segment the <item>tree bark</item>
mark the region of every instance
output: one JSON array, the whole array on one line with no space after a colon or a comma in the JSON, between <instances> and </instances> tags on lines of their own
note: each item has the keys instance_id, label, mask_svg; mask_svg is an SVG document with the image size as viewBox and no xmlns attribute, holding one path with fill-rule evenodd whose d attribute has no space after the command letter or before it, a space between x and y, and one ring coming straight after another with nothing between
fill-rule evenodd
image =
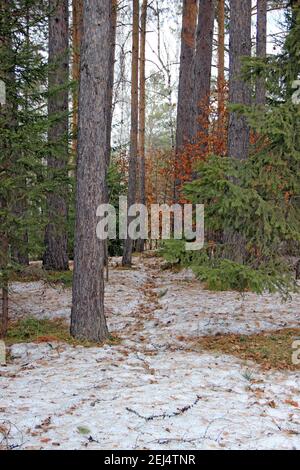
<instances>
[{"instance_id":1,"label":"tree bark","mask_svg":"<svg viewBox=\"0 0 300 470\"><path fill-rule=\"evenodd\" d=\"M136 181L137 165L138 143L138 84L139 72L138 68L139 56L139 0L133 0L133 23L132 46L132 68L131 91L131 127L130 144L129 167L128 194L128 208L136 202ZM123 257L122 262L123 266L131 266L132 262L133 241L127 233L127 238L124 243ZM132 219L128 216L128 228Z\"/></svg>"},{"instance_id":2,"label":"tree bark","mask_svg":"<svg viewBox=\"0 0 300 470\"><path fill-rule=\"evenodd\" d=\"M191 133L188 116L189 116L191 108L191 77L193 60L195 51L196 39L196 33L198 6L198 0L183 0L182 24L181 41L180 71L179 78L178 100L177 115L176 144L176 154L178 154L185 144L190 141Z\"/></svg>"},{"instance_id":3,"label":"tree bark","mask_svg":"<svg viewBox=\"0 0 300 470\"><path fill-rule=\"evenodd\" d=\"M145 89L146 81L145 74L146 52L146 34L147 16L148 0L143 0L141 12L140 46L140 88L139 111L139 181L140 203L146 205L145 174L145 121L146 99L146 87ZM137 251L141 253L144 251L145 240L141 239L137 243Z\"/></svg>"},{"instance_id":4,"label":"tree bark","mask_svg":"<svg viewBox=\"0 0 300 470\"><path fill-rule=\"evenodd\" d=\"M251 101L251 90L249 84L244 81L242 77L242 57L246 56L251 57L251 0L230 0L230 33L229 56L230 66L229 77L229 103L236 105L250 105ZM250 130L246 118L237 112L230 112L229 121L228 152L230 157L240 159L247 159L249 151L249 144Z\"/></svg>"},{"instance_id":5,"label":"tree bark","mask_svg":"<svg viewBox=\"0 0 300 470\"><path fill-rule=\"evenodd\" d=\"M113 107L113 99L114 81L115 59L116 34L117 20L117 14L118 0L112 0L112 13L111 18L110 41L110 65L108 87L108 115L107 138L107 154L106 152L107 168L110 164L111 150L111 137L112 129Z\"/></svg>"},{"instance_id":6,"label":"tree bark","mask_svg":"<svg viewBox=\"0 0 300 470\"><path fill-rule=\"evenodd\" d=\"M72 73L72 78L74 82L73 97L72 131L73 136L72 139L72 146L73 154L76 154L77 148L78 117L78 95L79 89L80 67L80 48L82 36L83 18L83 0L72 0L73 23L72 40L73 50Z\"/></svg>"},{"instance_id":7,"label":"tree bark","mask_svg":"<svg viewBox=\"0 0 300 470\"><path fill-rule=\"evenodd\" d=\"M45 233L45 250L43 264L45 269L59 271L68 270L67 229L67 188L65 182L61 181L58 189L58 177L66 179L67 175L68 153L68 108L69 50L68 0L50 0L49 31L49 85L48 113L50 118L58 117L49 129L48 136L50 150L47 163L48 167L49 183L55 183L55 190L49 191L47 199L48 221Z\"/></svg>"},{"instance_id":8,"label":"tree bark","mask_svg":"<svg viewBox=\"0 0 300 470\"><path fill-rule=\"evenodd\" d=\"M262 59L266 57L267 49L267 0L257 0L257 27L256 50L256 56ZM266 105L266 89L265 78L261 77L258 77L256 83L256 104L262 106Z\"/></svg>"},{"instance_id":9,"label":"tree bark","mask_svg":"<svg viewBox=\"0 0 300 470\"><path fill-rule=\"evenodd\" d=\"M221 133L225 126L225 0L218 0L218 85L217 83L218 91L218 126Z\"/></svg>"},{"instance_id":10,"label":"tree bark","mask_svg":"<svg viewBox=\"0 0 300 470\"><path fill-rule=\"evenodd\" d=\"M84 2L83 19L83 34L81 54L79 105L79 120L77 174L76 215L74 262L73 295L71 321L71 334L77 338L98 342L102 342L108 335L108 331L104 311L104 271L105 243L96 236L97 219L96 212L98 206L106 201L106 175L107 129L108 123L107 94L110 66L110 45L106 38L110 38L111 18L111 0L91 0Z\"/></svg>"},{"instance_id":11,"label":"tree bark","mask_svg":"<svg viewBox=\"0 0 300 470\"><path fill-rule=\"evenodd\" d=\"M26 227L22 227L17 236L16 240L12 240L11 245L11 257L14 262L22 266L29 266L28 231ZM14 215L17 220L21 221L25 219L28 206L26 195L24 195L24 190L26 193L26 178L24 178L20 192L16 191L16 201L14 209ZM26 51L29 58L30 46L30 0L26 0L25 5L26 10L25 19L26 24L25 29L25 35ZM25 87L24 98L25 103L24 106L25 115L27 116L28 108L28 91ZM30 71L30 60L26 62L26 68L29 73Z\"/></svg>"},{"instance_id":12,"label":"tree bark","mask_svg":"<svg viewBox=\"0 0 300 470\"><path fill-rule=\"evenodd\" d=\"M0 78L4 81L6 88L5 101L2 105L0 102L0 119L5 127L8 131L15 125L14 120L14 104L12 98L14 91L10 89L14 87L14 70L12 54L12 44L10 20L10 1L6 0L0 0L0 49L7 62L0 64ZM1 275L0 280L0 286L2 291L0 316L0 338L5 338L8 327L8 275L7 271L9 260L9 236L7 223L8 203L7 193L1 183L0 188L0 271ZM11 144L9 137L0 142L1 156L4 155L1 159L0 175L2 179L10 166L11 150Z\"/></svg>"},{"instance_id":13,"label":"tree bark","mask_svg":"<svg viewBox=\"0 0 300 470\"><path fill-rule=\"evenodd\" d=\"M211 82L211 74L213 43L213 39L215 12L215 0L200 0L199 4L198 23L196 37L196 50L194 58L192 78L192 111L191 115L192 119L191 126L193 140L197 139L199 133L204 134L208 133L209 115L208 109L210 104Z\"/></svg>"}]
</instances>

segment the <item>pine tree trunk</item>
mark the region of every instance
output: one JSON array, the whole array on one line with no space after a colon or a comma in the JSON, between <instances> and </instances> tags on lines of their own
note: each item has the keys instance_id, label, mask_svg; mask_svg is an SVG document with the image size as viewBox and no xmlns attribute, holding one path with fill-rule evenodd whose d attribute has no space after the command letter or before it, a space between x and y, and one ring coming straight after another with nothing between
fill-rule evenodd
<instances>
[{"instance_id":1,"label":"pine tree trunk","mask_svg":"<svg viewBox=\"0 0 300 470\"><path fill-rule=\"evenodd\" d=\"M251 92L249 84L242 79L242 57L247 56L251 57L251 0L230 0L230 35L229 54L230 58L229 95L229 104L251 105ZM236 112L231 112L229 118L228 152L230 157L240 159L247 159L249 151L249 143L250 131L245 117Z\"/></svg>"},{"instance_id":2,"label":"pine tree trunk","mask_svg":"<svg viewBox=\"0 0 300 470\"><path fill-rule=\"evenodd\" d=\"M256 53L257 57L262 58L266 58L267 46L267 0L257 0L257 36ZM265 78L261 77L258 77L256 83L256 104L263 106L266 104L266 89Z\"/></svg>"},{"instance_id":3,"label":"pine tree trunk","mask_svg":"<svg viewBox=\"0 0 300 470\"><path fill-rule=\"evenodd\" d=\"M27 227L22 227L15 240L12 241L11 246L11 257L14 262L22 266L29 266L28 235ZM24 191L26 194L26 178L24 178L19 194L16 190L16 201L14 209L14 215L18 221L22 221L26 218L27 206L27 200L24 196ZM26 20L25 35L26 52L29 58L30 44L30 0L26 0L25 5L26 9L25 22ZM28 106L28 93L27 88L25 88L24 97L25 104L24 109L25 115L27 118ZM26 68L29 73L30 71L30 62L26 61Z\"/></svg>"},{"instance_id":4,"label":"pine tree trunk","mask_svg":"<svg viewBox=\"0 0 300 470\"><path fill-rule=\"evenodd\" d=\"M78 118L78 95L79 89L80 67L80 48L82 35L83 5L83 0L73 0L72 3L73 20L72 41L73 50L72 71L72 78L75 83L73 93L73 103L72 126L72 132L73 136L72 141L72 146L73 154L76 155L77 147Z\"/></svg>"},{"instance_id":5,"label":"pine tree trunk","mask_svg":"<svg viewBox=\"0 0 300 470\"><path fill-rule=\"evenodd\" d=\"M218 0L218 128L221 133L225 127L225 0Z\"/></svg>"},{"instance_id":6,"label":"pine tree trunk","mask_svg":"<svg viewBox=\"0 0 300 470\"><path fill-rule=\"evenodd\" d=\"M140 88L139 111L139 190L140 194L139 195L140 203L146 205L145 172L145 121L146 99L146 87L145 89L146 81L145 75L146 51L146 34L147 16L148 0L143 0L141 11L140 47ZM137 251L141 253L144 252L145 240L139 239L137 243Z\"/></svg>"},{"instance_id":7,"label":"pine tree trunk","mask_svg":"<svg viewBox=\"0 0 300 470\"><path fill-rule=\"evenodd\" d=\"M97 238L96 231L98 220L96 214L97 207L106 201L106 162L108 117L107 102L107 89L109 80L110 62L110 45L107 39L110 35L111 21L111 0L91 0L84 2L83 25L83 34L81 52L79 107L79 123L77 169L76 216L74 262L73 297L71 320L71 334L77 338L98 342L102 342L108 335L108 331L104 311L104 272L105 242Z\"/></svg>"},{"instance_id":8,"label":"pine tree trunk","mask_svg":"<svg viewBox=\"0 0 300 470\"><path fill-rule=\"evenodd\" d=\"M196 38L196 50L194 58L192 77L192 107L191 120L192 139L196 140L198 135L204 135L208 133L210 95L211 91L211 71L212 63L213 39L215 12L215 0L200 0L199 5L198 22Z\"/></svg>"},{"instance_id":9,"label":"pine tree trunk","mask_svg":"<svg viewBox=\"0 0 300 470\"><path fill-rule=\"evenodd\" d=\"M178 154L184 145L190 141L191 133L188 116L189 116L191 107L191 74L196 42L196 33L198 6L198 0L184 0L183 3L182 22L181 45L180 68L178 98L177 119L176 142L176 154Z\"/></svg>"},{"instance_id":10,"label":"pine tree trunk","mask_svg":"<svg viewBox=\"0 0 300 470\"><path fill-rule=\"evenodd\" d=\"M8 276L7 271L9 260L9 236L7 228L7 223L8 203L6 191L2 189L2 184L0 180L0 248L0 286L2 294L1 299L0 322L0 338L4 338L7 332L8 324ZM12 80L14 80L14 69L6 64L0 64L0 78L4 81L6 88L5 101L2 105L0 102L0 119L3 120L4 126L8 129L14 126L14 105L12 101ZM6 0L0 0L0 48L3 56L7 58L9 64L11 61L12 52L11 33L9 20L10 10L10 1ZM0 176L5 175L9 166L11 141L4 139L0 144L0 152L5 155L5 159L2 159L0 170Z\"/></svg>"},{"instance_id":11,"label":"pine tree trunk","mask_svg":"<svg viewBox=\"0 0 300 470\"><path fill-rule=\"evenodd\" d=\"M131 92L131 127L130 144L129 167L128 194L128 209L132 205L136 203L136 183L137 165L138 143L138 84L139 72L138 68L139 56L139 0L133 0L133 23L132 46L132 69ZM124 243L123 257L122 262L123 266L131 266L132 262L133 240L128 236ZM132 219L128 216L128 227Z\"/></svg>"},{"instance_id":12,"label":"pine tree trunk","mask_svg":"<svg viewBox=\"0 0 300 470\"><path fill-rule=\"evenodd\" d=\"M106 155L106 159L107 171L109 170L111 158L111 140L112 132L113 110L114 77L115 65L116 36L117 18L118 0L112 0L112 9L110 27L110 38L109 42L110 52L109 65L110 65L108 85L107 96L108 103L107 106L108 111L107 124L107 134ZM109 256L109 251L108 240L106 240L105 245L105 255L106 277L106 281L109 282L109 264L108 260ZM106 187L106 198L107 204L109 201L109 189L110 188Z\"/></svg>"},{"instance_id":13,"label":"pine tree trunk","mask_svg":"<svg viewBox=\"0 0 300 470\"><path fill-rule=\"evenodd\" d=\"M47 163L48 169L49 183L56 183L55 190L49 192L47 199L48 221L45 233L45 250L43 264L45 269L59 271L68 270L67 227L67 188L65 182L60 182L58 189L58 178L67 177L68 152L68 108L69 50L68 5L68 0L50 0L49 31L49 85L50 95L48 101L48 113L50 118L57 116L57 121L51 125L48 134L48 139L50 146L50 151ZM57 90L58 86L62 89Z\"/></svg>"},{"instance_id":14,"label":"pine tree trunk","mask_svg":"<svg viewBox=\"0 0 300 470\"><path fill-rule=\"evenodd\" d=\"M112 129L113 107L113 100L114 80L115 58L116 35L117 19L117 14L118 0L112 0L112 14L111 19L110 42L110 65L108 87L108 115L107 138L107 154L106 152L107 167L109 168L110 163L111 151L111 137Z\"/></svg>"}]
</instances>

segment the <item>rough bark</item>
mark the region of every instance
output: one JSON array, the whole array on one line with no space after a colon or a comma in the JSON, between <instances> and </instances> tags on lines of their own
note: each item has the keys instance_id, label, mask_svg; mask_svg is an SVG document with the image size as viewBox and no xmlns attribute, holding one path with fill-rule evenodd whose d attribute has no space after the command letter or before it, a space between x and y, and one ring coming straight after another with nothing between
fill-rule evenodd
<instances>
[{"instance_id":1,"label":"rough bark","mask_svg":"<svg viewBox=\"0 0 300 470\"><path fill-rule=\"evenodd\" d=\"M139 203L146 205L145 172L145 126L146 94L146 80L145 75L146 53L146 36L147 14L148 0L143 0L141 11L140 45L140 75L139 79L140 85L139 112L139 136L138 140L139 150ZM137 252L143 252L144 250L145 240L141 239L137 243Z\"/></svg>"},{"instance_id":2,"label":"rough bark","mask_svg":"<svg viewBox=\"0 0 300 470\"><path fill-rule=\"evenodd\" d=\"M196 50L193 63L192 78L192 102L191 123L192 139L195 140L200 133L205 135L208 131L208 125L209 119L208 110L210 101L211 83L211 70L212 62L213 38L215 11L215 0L200 0L199 4L198 23L196 37Z\"/></svg>"},{"instance_id":3,"label":"rough bark","mask_svg":"<svg viewBox=\"0 0 300 470\"><path fill-rule=\"evenodd\" d=\"M79 104L79 125L78 140L76 214L73 292L71 323L71 333L74 337L99 342L103 341L108 335L108 331L104 313L104 272L105 242L97 238L96 231L98 220L96 214L97 207L106 200L106 177L107 125L107 91L110 67L110 46L107 40L110 36L111 14L111 0L91 0L84 2L83 19L83 33L81 53Z\"/></svg>"},{"instance_id":4,"label":"rough bark","mask_svg":"<svg viewBox=\"0 0 300 470\"><path fill-rule=\"evenodd\" d=\"M128 208L136 202L136 181L137 165L138 143L138 84L139 72L138 68L139 56L139 0L133 0L133 23L132 46L132 68L131 91L131 128L130 143L129 166L128 193ZM133 241L128 235L124 243L123 257L122 262L123 266L131 266L132 261ZM132 219L128 216L128 227Z\"/></svg>"},{"instance_id":5,"label":"rough bark","mask_svg":"<svg viewBox=\"0 0 300 470\"><path fill-rule=\"evenodd\" d=\"M185 143L189 142L191 135L188 116L191 108L191 69L193 62L194 52L195 54L196 36L197 17L198 9L198 0L184 0L183 3L182 22L181 43L180 69L179 80L178 98L177 117L176 144L176 153L178 153Z\"/></svg>"},{"instance_id":6,"label":"rough bark","mask_svg":"<svg viewBox=\"0 0 300 470\"><path fill-rule=\"evenodd\" d=\"M109 76L107 94L107 133L106 154L106 158L107 172L110 166L111 156L111 138L112 132L113 110L114 79L115 71L115 61L116 39L117 17L118 0L112 0L112 8L110 26L110 38L109 42L110 52L109 63L110 67L109 72ZM106 281L109 282L109 266L108 259L109 255L108 240L106 240L105 247L105 255L106 277ZM106 201L109 202L109 189L110 188L106 187Z\"/></svg>"},{"instance_id":7,"label":"rough bark","mask_svg":"<svg viewBox=\"0 0 300 470\"><path fill-rule=\"evenodd\" d=\"M115 59L116 34L117 18L117 14L118 0L112 0L112 9L110 35L110 60L109 58L110 65L108 87L108 91L107 95L108 99L108 115L107 138L107 150L106 154L107 166L108 168L110 164L111 150L111 137L112 129L113 107L113 99L114 81Z\"/></svg>"},{"instance_id":8,"label":"rough bark","mask_svg":"<svg viewBox=\"0 0 300 470\"><path fill-rule=\"evenodd\" d=\"M11 257L14 262L22 266L29 266L28 232L26 227L22 227L16 240L12 240L11 247ZM21 221L25 219L28 205L27 199L23 192L26 190L26 178L24 178L21 185L20 192L16 191L16 200L14 210L14 215L17 220ZM26 50L29 58L30 44L30 5L29 0L25 2L26 9L25 22L26 20L25 35ZM27 115L28 109L28 95L27 88L25 88L24 97L25 104L24 107L25 115ZM30 61L26 60L26 68L30 73Z\"/></svg>"},{"instance_id":9,"label":"rough bark","mask_svg":"<svg viewBox=\"0 0 300 470\"><path fill-rule=\"evenodd\" d=\"M72 5L73 22L72 33L73 58L72 63L72 78L74 82L73 97L73 103L72 126L72 146L73 154L76 154L77 146L78 117L78 94L79 88L80 66L80 49L82 34L82 28L83 24L82 20L83 12L83 0L73 0Z\"/></svg>"},{"instance_id":10,"label":"rough bark","mask_svg":"<svg viewBox=\"0 0 300 470\"><path fill-rule=\"evenodd\" d=\"M225 0L218 0L218 63L218 122L218 126L220 130L224 129L225 125L224 121L225 117Z\"/></svg>"},{"instance_id":11,"label":"rough bark","mask_svg":"<svg viewBox=\"0 0 300 470\"><path fill-rule=\"evenodd\" d=\"M7 271L9 259L9 246L7 224L6 216L8 203L5 191L0 191L0 270L1 274L0 281L1 292L2 290L0 317L0 339L6 336L8 325L8 278ZM0 79L3 80L6 86L6 103L0 105L0 119L3 120L4 126L9 129L13 124L13 110L14 106L11 100L10 88L12 75L14 75L14 71L5 64L0 64ZM11 33L8 19L10 2L7 0L0 0L0 48L3 55L9 58L11 55ZM6 159L1 159L0 175L2 176L9 167L10 149L10 142L5 140L0 142L1 150L1 154L5 155Z\"/></svg>"},{"instance_id":12,"label":"rough bark","mask_svg":"<svg viewBox=\"0 0 300 470\"><path fill-rule=\"evenodd\" d=\"M249 105L251 102L251 92L249 84L244 81L242 77L242 57L247 56L251 56L251 0L230 0L230 35L229 54L230 66L229 79L229 103L236 105ZM229 121L228 152L231 158L247 159L249 151L249 140L250 132L246 118L238 112L230 112Z\"/></svg>"},{"instance_id":13,"label":"rough bark","mask_svg":"<svg viewBox=\"0 0 300 470\"><path fill-rule=\"evenodd\" d=\"M267 0L257 0L257 27L256 50L256 56L262 59L266 57L267 47ZM264 106L266 102L266 89L265 78L261 77L258 77L256 83L256 104L259 105Z\"/></svg>"},{"instance_id":14,"label":"rough bark","mask_svg":"<svg viewBox=\"0 0 300 470\"><path fill-rule=\"evenodd\" d=\"M43 264L45 269L59 271L68 270L67 229L67 189L65 183L61 181L59 189L57 183L58 174L63 177L67 177L68 151L68 93L69 63L68 44L69 38L68 17L68 0L50 0L49 31L49 85L50 95L48 101L48 113L50 118L59 117L51 126L48 133L48 140L51 147L47 161L49 179L50 183L55 182L56 186L54 191L50 191L47 198L48 222L45 233L45 250Z\"/></svg>"}]
</instances>

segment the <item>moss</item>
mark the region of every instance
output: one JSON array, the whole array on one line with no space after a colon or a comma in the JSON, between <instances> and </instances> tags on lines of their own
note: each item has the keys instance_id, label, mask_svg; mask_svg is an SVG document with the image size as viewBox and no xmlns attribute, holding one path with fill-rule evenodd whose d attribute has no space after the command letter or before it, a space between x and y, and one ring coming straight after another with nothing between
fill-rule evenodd
<instances>
[{"instance_id":1,"label":"moss","mask_svg":"<svg viewBox=\"0 0 300 470\"><path fill-rule=\"evenodd\" d=\"M57 272L55 271L48 271L36 266L32 265L22 269L15 272L11 273L10 278L10 282L31 282L42 281L49 284L58 284L62 285L67 288L72 286L73 274L72 270L68 271Z\"/></svg>"},{"instance_id":2,"label":"moss","mask_svg":"<svg viewBox=\"0 0 300 470\"><path fill-rule=\"evenodd\" d=\"M7 345L22 343L46 343L55 341L69 344L75 346L94 347L100 345L97 343L81 340L77 340L70 335L69 327L65 321L60 319L54 320L42 319L42 320L30 317L28 318L19 320L15 322L11 322L9 326L7 336L5 341ZM110 335L106 343L113 345L120 343L120 338Z\"/></svg>"}]
</instances>

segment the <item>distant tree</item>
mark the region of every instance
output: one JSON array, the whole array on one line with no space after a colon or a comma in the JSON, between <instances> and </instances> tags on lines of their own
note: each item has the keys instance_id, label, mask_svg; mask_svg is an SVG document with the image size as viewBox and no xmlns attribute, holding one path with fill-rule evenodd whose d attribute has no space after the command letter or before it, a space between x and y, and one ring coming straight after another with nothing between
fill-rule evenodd
<instances>
[{"instance_id":1,"label":"distant tree","mask_svg":"<svg viewBox=\"0 0 300 470\"><path fill-rule=\"evenodd\" d=\"M218 91L218 123L220 131L224 128L225 108L225 0L218 0L218 11L217 15L218 25L218 81L217 85Z\"/></svg>"},{"instance_id":2,"label":"distant tree","mask_svg":"<svg viewBox=\"0 0 300 470\"><path fill-rule=\"evenodd\" d=\"M191 110L191 77L193 60L195 51L196 39L196 34L198 7L198 0L183 0L182 21L181 44L180 69L179 76L178 97L177 118L176 141L176 151L177 155L184 145L190 141L191 133L190 123L188 117Z\"/></svg>"},{"instance_id":3,"label":"distant tree","mask_svg":"<svg viewBox=\"0 0 300 470\"><path fill-rule=\"evenodd\" d=\"M129 165L128 196L128 209L132 205L136 203L136 184L137 166L138 144L138 103L139 99L138 92L138 83L139 71L138 67L139 59L139 0L133 0L133 20L132 43L132 67L131 90L131 125L130 142ZM131 266L132 261L133 241L128 235L124 243L123 257L122 262L123 266ZM128 227L132 219L128 216Z\"/></svg>"},{"instance_id":4,"label":"distant tree","mask_svg":"<svg viewBox=\"0 0 300 470\"><path fill-rule=\"evenodd\" d=\"M7 208L8 201L6 192L1 191L0 196L0 261L2 297L2 303L0 323L0 339L6 335L8 324L8 278L7 271L9 259L9 239L7 223L7 219L5 215ZM14 79L14 69L12 66L12 57L13 53L12 49L11 26L9 19L10 13L10 1L6 0L1 0L0 5L0 46L1 58L6 57L6 64L1 62L0 71L0 78L5 85L10 81ZM4 125L7 131L14 126L14 106L12 98L12 90L10 86L6 90L4 102L0 104L0 114L1 124ZM9 160L4 162L1 161L1 173L8 167ZM4 148L11 145L7 138L7 141L1 142L2 152Z\"/></svg>"},{"instance_id":5,"label":"distant tree","mask_svg":"<svg viewBox=\"0 0 300 470\"><path fill-rule=\"evenodd\" d=\"M251 0L230 0L230 22L229 67L229 105L249 105L251 101L251 94L250 85L246 83L242 76L242 57L251 56L251 15L252 11ZM247 159L249 150L249 141L250 131L246 117L238 112L238 110L231 110L229 118L228 152L230 157L241 159Z\"/></svg>"},{"instance_id":6,"label":"distant tree","mask_svg":"<svg viewBox=\"0 0 300 470\"><path fill-rule=\"evenodd\" d=\"M139 153L139 163L138 167L139 185L138 184L139 192L139 202L145 205L146 203L146 196L145 181L146 177L145 168L145 130L146 108L146 78L145 74L146 56L146 36L148 0L143 0L142 4L141 13L140 42L140 72L139 81L140 85L139 108L139 135L138 139ZM137 252L144 252L144 240L140 239L137 243Z\"/></svg>"},{"instance_id":7,"label":"distant tree","mask_svg":"<svg viewBox=\"0 0 300 470\"><path fill-rule=\"evenodd\" d=\"M256 50L256 54L258 58L265 58L267 50L267 0L257 0L257 27ZM266 101L266 86L264 77L258 77L256 81L256 105L265 105Z\"/></svg>"},{"instance_id":8,"label":"distant tree","mask_svg":"<svg viewBox=\"0 0 300 470\"><path fill-rule=\"evenodd\" d=\"M48 113L52 123L48 132L49 154L47 161L49 184L53 186L48 191L47 203L48 223L45 232L45 251L43 259L43 265L45 269L59 271L68 270L67 227L68 200L67 177L68 153L68 102L69 96L68 91L69 69L69 17L68 0L49 0L50 11L49 16L49 84Z\"/></svg>"},{"instance_id":9,"label":"distant tree","mask_svg":"<svg viewBox=\"0 0 300 470\"><path fill-rule=\"evenodd\" d=\"M78 94L79 88L80 66L80 49L82 36L83 16L83 0L72 0L72 18L73 22L72 27L72 50L73 54L72 61L72 78L75 83L73 85L73 103L72 126L72 131L73 135L72 142L73 152L75 155L77 148L77 138L78 116Z\"/></svg>"},{"instance_id":10,"label":"distant tree","mask_svg":"<svg viewBox=\"0 0 300 470\"><path fill-rule=\"evenodd\" d=\"M199 4L198 23L196 37L196 49L194 59L192 74L192 96L191 119L190 123L192 134L192 139L196 139L198 134L208 132L208 122L209 118L208 111L210 99L211 87L211 71L212 65L213 39L215 12L215 0L200 0Z\"/></svg>"}]
</instances>

